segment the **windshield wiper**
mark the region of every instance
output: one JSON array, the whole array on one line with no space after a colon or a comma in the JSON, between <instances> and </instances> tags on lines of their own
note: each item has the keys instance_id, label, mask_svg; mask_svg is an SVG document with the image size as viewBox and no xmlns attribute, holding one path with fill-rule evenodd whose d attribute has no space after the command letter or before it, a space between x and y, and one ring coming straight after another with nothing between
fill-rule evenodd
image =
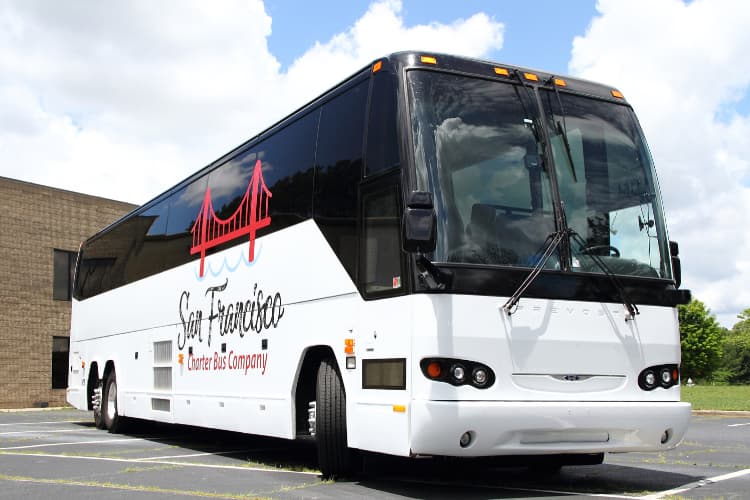
<instances>
[{"instance_id":1,"label":"windshield wiper","mask_svg":"<svg viewBox=\"0 0 750 500\"><path fill-rule=\"evenodd\" d=\"M625 288L617 277L617 276L601 258L601 257L592 253L587 254L609 279L620 296L621 301L627 312L625 319L626 323L627 321L635 320L635 316L640 314L638 307L630 298L627 294ZM570 229L570 237L580 246L584 248L588 245L579 234Z\"/></svg>"},{"instance_id":2,"label":"windshield wiper","mask_svg":"<svg viewBox=\"0 0 750 500\"><path fill-rule=\"evenodd\" d=\"M557 248L567 234L568 230L558 230L547 237L545 250L530 273L504 305L502 307L505 312L510 316L516 311L518 302L523 294L537 277L541 272L548 259Z\"/></svg>"},{"instance_id":3,"label":"windshield wiper","mask_svg":"<svg viewBox=\"0 0 750 500\"><path fill-rule=\"evenodd\" d=\"M578 182L577 176L569 142L567 135L567 129L565 121L565 112L561 97L557 85L553 84L554 91L559 105L562 118L562 124L560 120L554 121L554 113L552 113L552 118L554 122L558 133L562 138L565 151L569 164L572 176L574 182ZM549 81L553 82L556 77L551 76Z\"/></svg>"}]
</instances>

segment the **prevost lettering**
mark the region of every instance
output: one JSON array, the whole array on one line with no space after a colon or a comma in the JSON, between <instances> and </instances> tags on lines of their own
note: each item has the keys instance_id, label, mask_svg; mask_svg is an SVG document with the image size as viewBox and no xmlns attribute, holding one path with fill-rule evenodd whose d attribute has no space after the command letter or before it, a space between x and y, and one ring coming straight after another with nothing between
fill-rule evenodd
<instances>
[{"instance_id":1,"label":"prevost lettering","mask_svg":"<svg viewBox=\"0 0 750 500\"><path fill-rule=\"evenodd\" d=\"M228 277L223 284L207 287L203 297L209 297L210 306L207 314L200 308L190 309L191 291L182 291L179 301L179 314L183 330L178 333L177 341L179 350L183 350L188 340L195 340L202 343L204 339L204 328L207 328L205 338L206 344L210 347L213 332L217 331L221 337L237 333L242 338L248 332L260 333L264 330L277 327L284 314L283 302L279 291L268 295L255 283L252 290L252 297L242 300L225 302L221 300L221 293L226 290L229 282Z\"/></svg>"}]
</instances>

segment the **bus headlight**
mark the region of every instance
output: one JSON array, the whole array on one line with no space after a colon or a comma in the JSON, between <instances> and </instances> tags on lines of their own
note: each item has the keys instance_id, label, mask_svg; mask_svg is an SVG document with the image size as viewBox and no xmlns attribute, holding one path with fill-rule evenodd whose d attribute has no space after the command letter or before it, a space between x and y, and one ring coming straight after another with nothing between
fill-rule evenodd
<instances>
[{"instance_id":1,"label":"bus headlight","mask_svg":"<svg viewBox=\"0 0 750 500\"><path fill-rule=\"evenodd\" d=\"M420 365L423 375L430 380L448 383L455 386L470 385L479 389L485 389L493 385L495 380L495 376L493 370L486 365L474 361L451 358L441 358L433 357L431 358L425 358L420 361Z\"/></svg>"},{"instance_id":2,"label":"bus headlight","mask_svg":"<svg viewBox=\"0 0 750 500\"><path fill-rule=\"evenodd\" d=\"M679 367L675 364L662 365L652 366L645 369L639 374L638 380L638 384L640 388L646 391L651 391L658 387L667 389L679 384Z\"/></svg>"},{"instance_id":3,"label":"bus headlight","mask_svg":"<svg viewBox=\"0 0 750 500\"><path fill-rule=\"evenodd\" d=\"M472 375L474 384L475 386L482 387L487 383L487 373L485 369L481 367L474 368L474 370Z\"/></svg>"},{"instance_id":4,"label":"bus headlight","mask_svg":"<svg viewBox=\"0 0 750 500\"><path fill-rule=\"evenodd\" d=\"M463 366L459 365L454 365L451 370L453 377L457 382L461 383L464 381L465 373Z\"/></svg>"}]
</instances>

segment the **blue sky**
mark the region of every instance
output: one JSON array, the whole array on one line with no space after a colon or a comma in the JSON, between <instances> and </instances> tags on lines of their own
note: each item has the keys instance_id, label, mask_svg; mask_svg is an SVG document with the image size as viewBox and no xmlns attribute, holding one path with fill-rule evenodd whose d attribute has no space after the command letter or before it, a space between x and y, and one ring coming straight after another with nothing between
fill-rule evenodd
<instances>
[{"instance_id":1,"label":"blue sky","mask_svg":"<svg viewBox=\"0 0 750 500\"><path fill-rule=\"evenodd\" d=\"M283 0L160 0L158 9L147 2L0 0L0 175L140 204L183 179L378 57L397 50L415 49L476 57L604 82L621 90L634 107L653 154L664 199L670 238L679 242L683 267L683 286L708 305L724 325L732 326L738 312L750 307L750 230L746 229L750 205L750 4L747 0L483 0L440 1L414 0L320 0L314 3Z\"/></svg>"},{"instance_id":2,"label":"blue sky","mask_svg":"<svg viewBox=\"0 0 750 500\"><path fill-rule=\"evenodd\" d=\"M450 1L405 0L403 4L403 17L406 25L425 24L433 22L450 23L457 19L466 18L478 12L485 12L505 25L505 39L502 49L490 52L489 58L496 61L525 66L560 74L566 74L573 37L583 34L595 13L595 0L562 1L558 0L513 1L507 0L472 0ZM313 2L301 2L290 0L268 0L265 6L273 21L268 47L286 68L317 41L323 42L357 21L367 9L371 2L363 0L324 0Z\"/></svg>"}]
</instances>

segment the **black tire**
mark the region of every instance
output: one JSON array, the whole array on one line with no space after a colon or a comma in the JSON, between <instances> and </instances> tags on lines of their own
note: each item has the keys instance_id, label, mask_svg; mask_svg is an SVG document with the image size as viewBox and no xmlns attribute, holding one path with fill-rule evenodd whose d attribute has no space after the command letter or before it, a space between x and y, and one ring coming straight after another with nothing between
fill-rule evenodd
<instances>
[{"instance_id":1,"label":"black tire","mask_svg":"<svg viewBox=\"0 0 750 500\"><path fill-rule=\"evenodd\" d=\"M102 381L97 381L97 388L94 388L99 390L99 408L94 408L94 422L97 429L105 430L107 427L103 417L103 407L104 403L103 390L103 385Z\"/></svg>"},{"instance_id":2,"label":"black tire","mask_svg":"<svg viewBox=\"0 0 750 500\"><path fill-rule=\"evenodd\" d=\"M348 476L352 470L353 454L347 445L346 414L346 398L342 382L334 361L325 358L320 364L317 375L316 394L316 413L315 430L318 453L318 464L322 474L326 478L336 479Z\"/></svg>"},{"instance_id":3,"label":"black tire","mask_svg":"<svg viewBox=\"0 0 750 500\"><path fill-rule=\"evenodd\" d=\"M117 404L117 388L116 375L113 369L106 379L102 396L101 409L103 422L110 433L117 433L121 431L123 418L119 415Z\"/></svg>"}]
</instances>

